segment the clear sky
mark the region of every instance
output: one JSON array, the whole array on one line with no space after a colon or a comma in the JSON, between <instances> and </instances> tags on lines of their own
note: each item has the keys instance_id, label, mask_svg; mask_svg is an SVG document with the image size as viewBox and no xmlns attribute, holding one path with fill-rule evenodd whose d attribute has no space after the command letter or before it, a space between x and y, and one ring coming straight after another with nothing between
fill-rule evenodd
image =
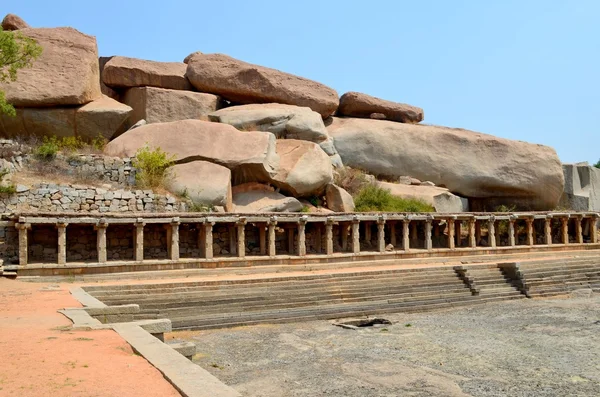
<instances>
[{"instance_id":1,"label":"clear sky","mask_svg":"<svg viewBox=\"0 0 600 397\"><path fill-rule=\"evenodd\" d=\"M192 51L224 53L240 59L313 79L335 88L340 95L347 91L358 91L386 99L415 105L425 109L425 123L465 128L508 138L549 145L555 148L563 162L597 161L600 157L600 0L440 0L402 1L305 0L301 1L269 0L153 1L124 0L82 1L16 0L0 4L0 13L17 13L34 27L70 26L97 37L100 55L120 55L163 61L180 61Z\"/></svg>"}]
</instances>

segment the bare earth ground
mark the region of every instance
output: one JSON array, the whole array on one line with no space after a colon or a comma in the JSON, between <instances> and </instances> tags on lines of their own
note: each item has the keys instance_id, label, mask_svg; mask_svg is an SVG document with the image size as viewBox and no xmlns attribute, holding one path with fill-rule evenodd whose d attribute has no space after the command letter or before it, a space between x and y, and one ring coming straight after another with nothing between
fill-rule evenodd
<instances>
[{"instance_id":1,"label":"bare earth ground","mask_svg":"<svg viewBox=\"0 0 600 397\"><path fill-rule=\"evenodd\" d=\"M178 332L168 335L172 339L188 339L196 342L200 353L194 358L197 363L248 397L324 396L364 397L385 396L600 396L600 295L587 298L531 300L527 299L481 305L467 308L416 314L399 314L384 316L393 322L393 326L356 330L349 330L333 326L327 321L246 327L224 330L193 332Z\"/></svg>"},{"instance_id":2,"label":"bare earth ground","mask_svg":"<svg viewBox=\"0 0 600 397\"><path fill-rule=\"evenodd\" d=\"M60 308L81 306L67 291L72 285L60 285L57 291L45 284L26 283L0 278L0 396L50 396L54 397L81 396L92 397L107 396L180 396L172 386L162 377L161 373L139 356L135 355L128 344L112 331L70 331L71 322L56 311Z\"/></svg>"}]
</instances>

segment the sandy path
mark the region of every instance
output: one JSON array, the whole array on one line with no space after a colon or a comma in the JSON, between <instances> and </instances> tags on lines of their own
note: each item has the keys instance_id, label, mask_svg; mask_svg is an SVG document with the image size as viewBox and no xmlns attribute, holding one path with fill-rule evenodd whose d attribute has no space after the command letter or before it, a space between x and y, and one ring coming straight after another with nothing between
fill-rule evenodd
<instances>
[{"instance_id":1,"label":"sandy path","mask_svg":"<svg viewBox=\"0 0 600 397\"><path fill-rule=\"evenodd\" d=\"M48 284L26 283L0 278L0 396L46 396L59 397L84 396L88 397L105 396L179 396L178 392L162 377L161 373L139 356L135 355L128 344L112 331L70 331L71 322L56 311L60 308L81 306L68 292L69 284L62 284L59 291L43 291Z\"/></svg>"}]
</instances>

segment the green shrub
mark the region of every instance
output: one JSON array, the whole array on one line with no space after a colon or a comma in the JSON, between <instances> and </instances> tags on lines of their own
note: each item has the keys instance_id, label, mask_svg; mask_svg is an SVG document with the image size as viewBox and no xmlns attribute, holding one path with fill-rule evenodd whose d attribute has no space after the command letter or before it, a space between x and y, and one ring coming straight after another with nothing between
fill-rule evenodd
<instances>
[{"instance_id":1,"label":"green shrub","mask_svg":"<svg viewBox=\"0 0 600 397\"><path fill-rule=\"evenodd\" d=\"M158 147L151 150L147 145L138 150L133 161L133 165L136 169L136 183L141 186L155 188L163 185L167 173L167 169L174 164L174 156L168 154Z\"/></svg>"},{"instance_id":2,"label":"green shrub","mask_svg":"<svg viewBox=\"0 0 600 397\"><path fill-rule=\"evenodd\" d=\"M421 200L415 199L406 199L391 195L390 191L374 185L367 185L360 190L358 194L354 198L356 212L433 212L434 208Z\"/></svg>"},{"instance_id":3,"label":"green shrub","mask_svg":"<svg viewBox=\"0 0 600 397\"><path fill-rule=\"evenodd\" d=\"M91 146L95 149L99 151L103 151L105 147L108 143L108 139L101 135L98 136L91 141Z\"/></svg>"},{"instance_id":4,"label":"green shrub","mask_svg":"<svg viewBox=\"0 0 600 397\"><path fill-rule=\"evenodd\" d=\"M87 144L81 138L72 136L70 137L64 137L60 140L58 142L59 149L62 151L72 153L84 148Z\"/></svg>"},{"instance_id":5,"label":"green shrub","mask_svg":"<svg viewBox=\"0 0 600 397\"><path fill-rule=\"evenodd\" d=\"M598 160L594 165L594 167L599 168L600 168L600 160Z\"/></svg>"},{"instance_id":6,"label":"green shrub","mask_svg":"<svg viewBox=\"0 0 600 397\"><path fill-rule=\"evenodd\" d=\"M17 193L16 192L16 186L13 184L9 184L11 185L0 185L0 194L9 194L9 195Z\"/></svg>"},{"instance_id":7,"label":"green shrub","mask_svg":"<svg viewBox=\"0 0 600 397\"><path fill-rule=\"evenodd\" d=\"M43 143L36 148L34 152L36 157L40 159L48 161L53 160L60 149L60 143L56 135L51 137L44 137Z\"/></svg>"}]
</instances>

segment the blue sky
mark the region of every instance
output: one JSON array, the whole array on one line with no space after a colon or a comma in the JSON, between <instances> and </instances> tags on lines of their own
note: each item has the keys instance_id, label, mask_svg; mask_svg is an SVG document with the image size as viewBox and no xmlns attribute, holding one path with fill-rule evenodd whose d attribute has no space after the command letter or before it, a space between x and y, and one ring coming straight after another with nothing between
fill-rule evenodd
<instances>
[{"instance_id":1,"label":"blue sky","mask_svg":"<svg viewBox=\"0 0 600 397\"><path fill-rule=\"evenodd\" d=\"M412 104L425 109L425 123L465 128L508 138L549 145L555 148L563 162L597 161L600 154L600 1L588 0L560 1L547 0L361 1L293 1L275 0L169 1L138 0L73 1L19 0L0 6L0 12L17 14L35 27L70 26L97 37L100 55L121 55L163 61L180 61L192 51L224 53L237 58L317 80L336 89L340 95L347 91L359 91L390 100Z\"/></svg>"}]
</instances>

